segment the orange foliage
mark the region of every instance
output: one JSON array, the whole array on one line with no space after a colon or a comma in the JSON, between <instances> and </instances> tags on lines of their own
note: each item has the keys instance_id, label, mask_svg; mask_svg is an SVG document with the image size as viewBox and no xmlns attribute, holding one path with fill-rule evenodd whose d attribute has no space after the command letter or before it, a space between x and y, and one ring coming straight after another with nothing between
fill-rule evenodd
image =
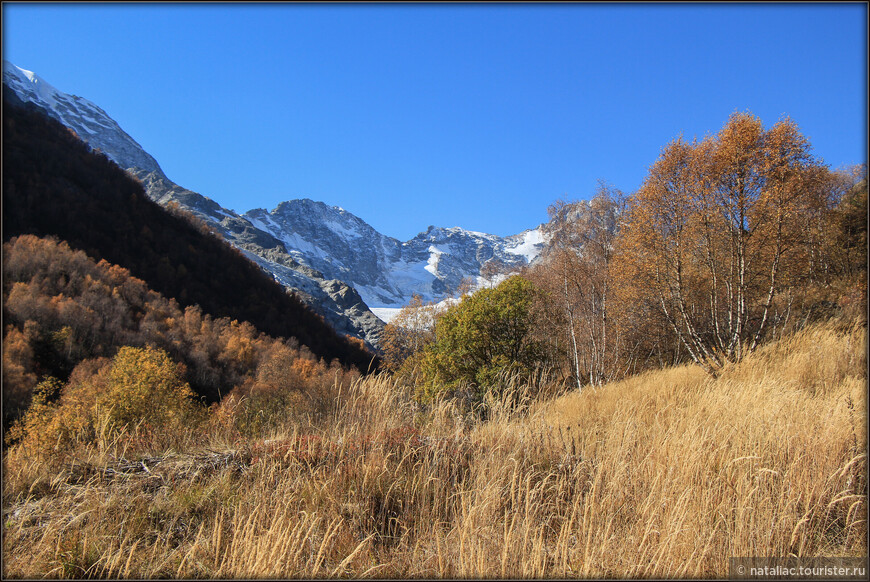
<instances>
[{"instance_id":1,"label":"orange foliage","mask_svg":"<svg viewBox=\"0 0 870 582\"><path fill-rule=\"evenodd\" d=\"M647 296L662 313L694 361L713 371L728 361L739 360L786 320L790 305L777 300L784 291L808 274L805 258L813 242L807 238L806 219L820 211L819 197L827 193L827 170L810 156L808 143L791 120L785 118L766 131L758 118L749 114L735 113L717 135L689 142L679 138L666 146L638 192L632 197L616 260L623 284L636 296Z\"/></svg>"},{"instance_id":2,"label":"orange foliage","mask_svg":"<svg viewBox=\"0 0 870 582\"><path fill-rule=\"evenodd\" d=\"M24 235L10 240L3 248L5 311L8 315L4 341L4 408L9 414L4 420L6 425L27 406L30 393L39 381L52 376L63 382L78 363L89 358L113 356L123 346L161 348L174 361L185 365L184 380L208 402L215 402L255 378L258 390L269 387L313 394L320 390L330 390L335 379L354 375L338 367L331 369L295 340L278 340L262 333L249 323L225 318L215 319L196 306L181 309L177 303L154 292L124 269L103 261L96 263L83 253L71 250L66 243Z\"/></svg>"}]
</instances>

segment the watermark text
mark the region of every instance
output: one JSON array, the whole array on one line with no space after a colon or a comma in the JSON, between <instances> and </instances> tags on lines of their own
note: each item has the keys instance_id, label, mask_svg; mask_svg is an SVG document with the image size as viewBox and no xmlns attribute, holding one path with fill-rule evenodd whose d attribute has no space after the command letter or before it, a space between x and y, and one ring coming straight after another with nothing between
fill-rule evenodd
<instances>
[{"instance_id":1,"label":"watermark text","mask_svg":"<svg viewBox=\"0 0 870 582\"><path fill-rule=\"evenodd\" d=\"M834 580L867 580L868 557L820 557L808 558L786 557L777 558L773 557L737 557L729 559L729 578L734 579L811 579Z\"/></svg>"}]
</instances>

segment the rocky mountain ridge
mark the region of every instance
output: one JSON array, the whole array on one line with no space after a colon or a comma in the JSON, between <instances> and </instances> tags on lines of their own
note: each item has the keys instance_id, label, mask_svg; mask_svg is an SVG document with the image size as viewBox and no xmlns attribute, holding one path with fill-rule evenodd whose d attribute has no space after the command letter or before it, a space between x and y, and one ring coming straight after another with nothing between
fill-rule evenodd
<instances>
[{"instance_id":1,"label":"rocky mountain ridge","mask_svg":"<svg viewBox=\"0 0 870 582\"><path fill-rule=\"evenodd\" d=\"M356 289L368 305L375 307L400 307L408 303L414 294L419 294L427 301L437 301L455 291L465 278L471 278L476 285L482 282L481 271L487 264L495 272L509 270L526 264L539 254L543 243L543 236L539 230L531 230L507 238L458 228L437 228L432 226L409 241L403 242L380 233L358 217L341 208L306 199L283 202L270 212L258 208L242 215L261 232L269 234L282 243L289 255L332 279L344 280Z\"/></svg>"},{"instance_id":2,"label":"rocky mountain ridge","mask_svg":"<svg viewBox=\"0 0 870 582\"><path fill-rule=\"evenodd\" d=\"M541 227L506 238L457 228L431 227L405 243L379 233L360 218L340 208L306 199L285 201L271 211L255 209L239 215L207 197L177 185L165 175L157 162L100 108L88 100L59 91L33 73L4 61L4 84L20 101L32 103L71 129L93 149L98 149L143 184L149 197L165 206L175 202L201 219L288 289L293 290L341 333L359 337L376 348L385 325L369 307L402 307L417 293L428 301L444 299L466 279L481 285L487 278L534 261L543 248L544 236Z\"/></svg>"}]
</instances>

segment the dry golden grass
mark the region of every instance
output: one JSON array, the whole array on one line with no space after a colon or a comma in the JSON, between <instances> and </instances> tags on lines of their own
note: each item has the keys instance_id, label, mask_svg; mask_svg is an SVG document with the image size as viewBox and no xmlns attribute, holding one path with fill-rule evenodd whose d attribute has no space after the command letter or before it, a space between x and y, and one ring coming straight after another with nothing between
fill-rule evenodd
<instances>
[{"instance_id":1,"label":"dry golden grass","mask_svg":"<svg viewBox=\"0 0 870 582\"><path fill-rule=\"evenodd\" d=\"M284 430L234 446L220 439L196 446L195 434L177 451L154 451L134 458L118 443L106 443L57 471L29 465L25 455L4 458L4 574L8 577L516 577L727 577L729 556L863 556L867 555L866 331L861 327L843 329L827 323L766 347L714 379L689 366L648 373L611 385L532 402L514 380L510 398L489 401L489 421L471 422L453 403L442 401L423 411L388 377L362 379L342 388L330 417L318 425L288 424Z\"/></svg>"},{"instance_id":2,"label":"dry golden grass","mask_svg":"<svg viewBox=\"0 0 870 582\"><path fill-rule=\"evenodd\" d=\"M573 394L546 405L540 414L548 431L563 434L581 457L595 461L594 492L587 501L592 551L582 573L591 575L620 574L630 576L726 576L728 556L805 556L866 555L866 359L864 330L858 327L840 334L830 325L816 327L764 349L712 380L695 367L683 367L650 373L579 395Z\"/></svg>"}]
</instances>

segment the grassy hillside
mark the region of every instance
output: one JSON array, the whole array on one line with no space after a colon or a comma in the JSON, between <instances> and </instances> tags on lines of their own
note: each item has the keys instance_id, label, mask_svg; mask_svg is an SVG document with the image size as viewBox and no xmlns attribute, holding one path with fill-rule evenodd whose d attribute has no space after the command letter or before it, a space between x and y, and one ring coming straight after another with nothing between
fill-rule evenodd
<instances>
[{"instance_id":1,"label":"grassy hillside","mask_svg":"<svg viewBox=\"0 0 870 582\"><path fill-rule=\"evenodd\" d=\"M423 409L386 375L333 383L330 406L320 420L290 419L263 432L242 437L221 427L221 407L176 435L171 448L136 429L95 435L90 443L50 462L19 444L4 457L4 575L12 577L73 576L144 577L643 577L727 577L730 556L859 556L867 554L866 328L828 322L766 346L713 378L694 365L665 369L577 393L544 378L536 391L508 379L502 401L488 396L489 421L461 414L454 401L438 400Z\"/></svg>"}]
</instances>

